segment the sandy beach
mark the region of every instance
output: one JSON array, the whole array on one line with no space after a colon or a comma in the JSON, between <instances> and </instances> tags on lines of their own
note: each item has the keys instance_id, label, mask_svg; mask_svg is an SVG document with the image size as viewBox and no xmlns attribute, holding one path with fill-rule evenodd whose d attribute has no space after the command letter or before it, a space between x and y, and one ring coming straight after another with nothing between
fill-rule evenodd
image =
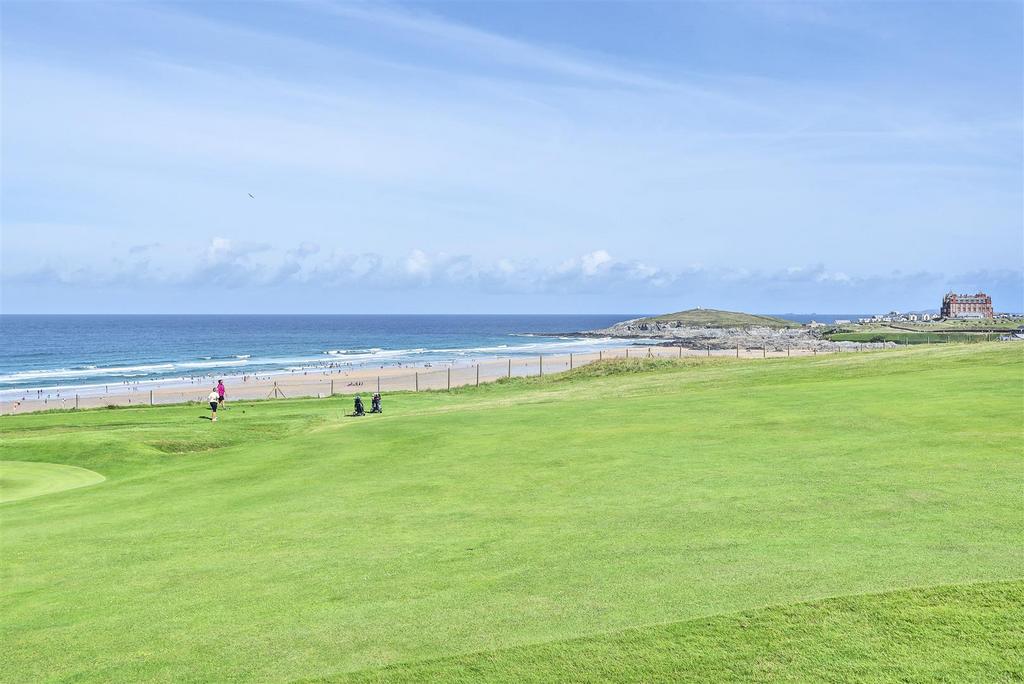
<instances>
[{"instance_id":1,"label":"sandy beach","mask_svg":"<svg viewBox=\"0 0 1024 684\"><path fill-rule=\"evenodd\" d=\"M474 359L453 363L380 368L314 369L285 373L223 376L227 389L227 401L306 397L321 397L406 391L437 391L489 382L508 377L523 377L560 373L603 359L636 357L669 358L709 356L748 359L761 359L806 356L822 353L855 352L870 345L844 344L827 351L802 349L780 350L753 348L697 350L670 346L631 346L584 353L572 353L526 357L491 358ZM68 410L120 406L159 405L193 402L205 403L218 378L213 376L157 385L109 385L106 392L83 392L71 387L48 391L44 396L36 397L34 392L26 392L25 397L0 401L0 414L4 415L51 410Z\"/></svg>"}]
</instances>

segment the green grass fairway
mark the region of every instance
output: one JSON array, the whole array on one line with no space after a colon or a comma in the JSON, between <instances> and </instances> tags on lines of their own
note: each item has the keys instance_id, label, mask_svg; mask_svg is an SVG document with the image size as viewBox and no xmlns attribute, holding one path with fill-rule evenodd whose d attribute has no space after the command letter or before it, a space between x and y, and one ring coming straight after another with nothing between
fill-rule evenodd
<instances>
[{"instance_id":1,"label":"green grass fairway","mask_svg":"<svg viewBox=\"0 0 1024 684\"><path fill-rule=\"evenodd\" d=\"M105 479L102 475L87 469L61 464L34 462L0 461L0 503L23 499L96 484Z\"/></svg>"},{"instance_id":2,"label":"green grass fairway","mask_svg":"<svg viewBox=\"0 0 1024 684\"><path fill-rule=\"evenodd\" d=\"M999 339L1000 333L974 333L954 332L950 333L908 332L891 330L887 332L848 332L830 333L824 336L832 341L873 342L895 342L899 344L932 344L955 343L977 343Z\"/></svg>"},{"instance_id":3,"label":"green grass fairway","mask_svg":"<svg viewBox=\"0 0 1024 684\"><path fill-rule=\"evenodd\" d=\"M569 375L509 381L458 391L385 396L385 415L346 419L351 398L232 403L212 425L198 405L22 415L0 419L4 451L20 459L88 468L108 478L105 483L2 504L0 612L2 681L194 681L327 682L354 681L1022 681L1024 674L1024 345L984 343L787 359L632 360L584 367Z\"/></svg>"}]
</instances>

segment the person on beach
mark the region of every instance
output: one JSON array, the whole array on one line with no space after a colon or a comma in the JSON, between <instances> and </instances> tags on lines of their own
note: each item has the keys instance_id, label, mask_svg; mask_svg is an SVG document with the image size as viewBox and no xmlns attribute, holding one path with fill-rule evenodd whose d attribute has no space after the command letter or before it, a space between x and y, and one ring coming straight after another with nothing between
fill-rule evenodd
<instances>
[{"instance_id":1,"label":"person on beach","mask_svg":"<svg viewBox=\"0 0 1024 684\"><path fill-rule=\"evenodd\" d=\"M222 379L218 381L216 389L218 396L218 402L221 406L224 403L226 390Z\"/></svg>"},{"instance_id":2,"label":"person on beach","mask_svg":"<svg viewBox=\"0 0 1024 684\"><path fill-rule=\"evenodd\" d=\"M210 420L213 422L217 422L217 413L219 402L221 398L215 386L208 396L208 400L211 408L211 416Z\"/></svg>"}]
</instances>

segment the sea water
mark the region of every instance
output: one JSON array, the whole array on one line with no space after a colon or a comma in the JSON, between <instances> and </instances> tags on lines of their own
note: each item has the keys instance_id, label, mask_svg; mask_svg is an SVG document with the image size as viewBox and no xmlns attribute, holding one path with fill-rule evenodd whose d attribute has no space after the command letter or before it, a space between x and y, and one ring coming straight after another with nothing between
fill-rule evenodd
<instances>
[{"instance_id":1,"label":"sea water","mask_svg":"<svg viewBox=\"0 0 1024 684\"><path fill-rule=\"evenodd\" d=\"M0 315L0 399L15 399L67 389L85 393L103 393L125 384L154 387L188 383L199 378L246 375L267 375L328 368L357 369L468 363L490 359L592 351L646 341L576 336L565 334L599 329L643 314L615 314L495 315ZM785 314L787 318L801 322L858 317L854 314Z\"/></svg>"},{"instance_id":2,"label":"sea water","mask_svg":"<svg viewBox=\"0 0 1024 684\"><path fill-rule=\"evenodd\" d=\"M458 362L500 357L591 351L624 344L624 340L573 337L559 334L603 328L639 314L608 314L600 315L2 315L0 323L0 396L7 398L30 396L32 392L74 389L104 391L123 384L170 385L200 377L283 373L316 368L373 368Z\"/></svg>"}]
</instances>

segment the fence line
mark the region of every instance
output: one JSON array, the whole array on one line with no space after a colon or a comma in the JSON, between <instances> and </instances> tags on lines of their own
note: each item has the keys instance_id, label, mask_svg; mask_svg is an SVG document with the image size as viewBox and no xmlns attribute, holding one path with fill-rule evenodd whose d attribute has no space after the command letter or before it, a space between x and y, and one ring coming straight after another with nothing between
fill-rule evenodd
<instances>
[{"instance_id":1,"label":"fence line","mask_svg":"<svg viewBox=\"0 0 1024 684\"><path fill-rule=\"evenodd\" d=\"M634 346L545 356L496 358L469 365L446 365L440 369L426 364L409 368L361 369L356 370L312 369L300 373L235 376L225 376L228 401L285 398L322 398L331 396L406 391L440 391L492 382L505 378L536 377L561 373L604 360L642 358L680 359L685 356L762 359L817 355L819 349L768 349L767 345L721 349L692 349L675 346ZM71 388L39 397L28 391L25 398L0 401L0 415L59 409L78 409L123 406L151 406L196 402L205 404L214 382L212 378L187 387L175 386L146 389L121 385L121 390L97 395L77 393ZM834 343L819 351L826 353L853 352L868 349L895 348L895 343Z\"/></svg>"}]
</instances>

